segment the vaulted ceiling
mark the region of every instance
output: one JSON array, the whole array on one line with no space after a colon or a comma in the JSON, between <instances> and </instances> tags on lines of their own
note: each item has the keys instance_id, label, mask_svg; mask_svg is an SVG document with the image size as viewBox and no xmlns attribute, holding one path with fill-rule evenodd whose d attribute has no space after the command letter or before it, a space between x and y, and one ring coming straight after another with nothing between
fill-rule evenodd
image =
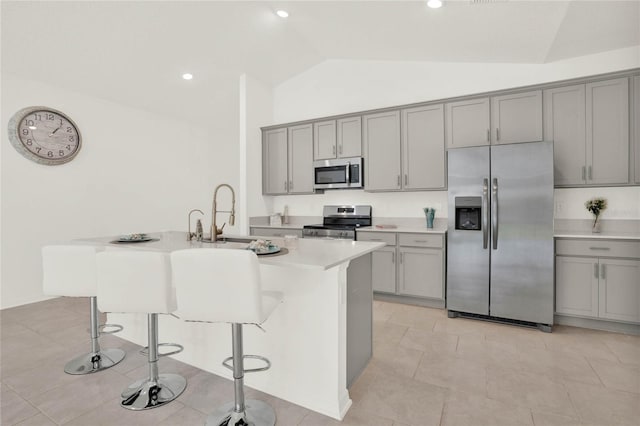
<instances>
[{"instance_id":1,"label":"vaulted ceiling","mask_svg":"<svg viewBox=\"0 0 640 426\"><path fill-rule=\"evenodd\" d=\"M246 72L270 85L275 85L327 59L474 62L542 63L632 46L640 45L640 1L591 1L445 0L443 8L433 10L426 7L425 1L175 1L169 2L135 1L2 1L2 71L54 84L88 94L154 111L173 114L182 118L205 119L225 99L237 92L237 76ZM287 19L278 18L273 12L283 8L291 14ZM194 73L195 78L187 83L179 77L184 72Z\"/></svg>"}]
</instances>

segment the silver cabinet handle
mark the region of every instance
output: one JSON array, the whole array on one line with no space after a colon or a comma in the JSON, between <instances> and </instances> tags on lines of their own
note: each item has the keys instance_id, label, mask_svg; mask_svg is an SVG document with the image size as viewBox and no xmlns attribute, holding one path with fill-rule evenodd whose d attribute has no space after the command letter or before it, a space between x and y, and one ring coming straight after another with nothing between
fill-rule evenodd
<instances>
[{"instance_id":1,"label":"silver cabinet handle","mask_svg":"<svg viewBox=\"0 0 640 426\"><path fill-rule=\"evenodd\" d=\"M487 142L490 142L490 129L487 129L487 139L486 137Z\"/></svg>"},{"instance_id":2,"label":"silver cabinet handle","mask_svg":"<svg viewBox=\"0 0 640 426\"><path fill-rule=\"evenodd\" d=\"M499 219L498 210L498 182L497 178L494 178L492 188L492 213L491 211L492 231L493 248L495 251L498 247L498 223Z\"/></svg>"},{"instance_id":3,"label":"silver cabinet handle","mask_svg":"<svg viewBox=\"0 0 640 426\"><path fill-rule=\"evenodd\" d=\"M610 250L610 247L589 247L590 250L602 250L606 251Z\"/></svg>"},{"instance_id":4,"label":"silver cabinet handle","mask_svg":"<svg viewBox=\"0 0 640 426\"><path fill-rule=\"evenodd\" d=\"M597 278L598 278L598 263L595 263L594 266L594 277Z\"/></svg>"},{"instance_id":5,"label":"silver cabinet handle","mask_svg":"<svg viewBox=\"0 0 640 426\"><path fill-rule=\"evenodd\" d=\"M290 192L293 188L293 182L291 179L289 182L289 190Z\"/></svg>"},{"instance_id":6,"label":"silver cabinet handle","mask_svg":"<svg viewBox=\"0 0 640 426\"><path fill-rule=\"evenodd\" d=\"M333 148L332 152L333 150L333 154L335 157L336 153L336 148L334 144Z\"/></svg>"},{"instance_id":7,"label":"silver cabinet handle","mask_svg":"<svg viewBox=\"0 0 640 426\"><path fill-rule=\"evenodd\" d=\"M400 187L401 183L401 176L399 175L397 175L397 187Z\"/></svg>"},{"instance_id":8,"label":"silver cabinet handle","mask_svg":"<svg viewBox=\"0 0 640 426\"><path fill-rule=\"evenodd\" d=\"M392 252L392 263L395 264L395 252Z\"/></svg>"},{"instance_id":9,"label":"silver cabinet handle","mask_svg":"<svg viewBox=\"0 0 640 426\"><path fill-rule=\"evenodd\" d=\"M286 192L288 188L287 187L287 182L285 179L284 185L284 189Z\"/></svg>"},{"instance_id":10,"label":"silver cabinet handle","mask_svg":"<svg viewBox=\"0 0 640 426\"><path fill-rule=\"evenodd\" d=\"M346 169L346 174L345 178L347 186L348 185L350 185L351 181L350 182L351 164L350 162L347 162Z\"/></svg>"},{"instance_id":11,"label":"silver cabinet handle","mask_svg":"<svg viewBox=\"0 0 640 426\"><path fill-rule=\"evenodd\" d=\"M339 154L342 154L343 152L343 147L342 143L339 147Z\"/></svg>"},{"instance_id":12,"label":"silver cabinet handle","mask_svg":"<svg viewBox=\"0 0 640 426\"><path fill-rule=\"evenodd\" d=\"M382 239L378 238L370 238L369 241L382 241Z\"/></svg>"},{"instance_id":13,"label":"silver cabinet handle","mask_svg":"<svg viewBox=\"0 0 640 426\"><path fill-rule=\"evenodd\" d=\"M429 241L425 240L414 240L414 243L426 243Z\"/></svg>"},{"instance_id":14,"label":"silver cabinet handle","mask_svg":"<svg viewBox=\"0 0 640 426\"><path fill-rule=\"evenodd\" d=\"M600 269L601 271L601 277L602 279L606 279L606 265L604 264L602 264Z\"/></svg>"},{"instance_id":15,"label":"silver cabinet handle","mask_svg":"<svg viewBox=\"0 0 640 426\"><path fill-rule=\"evenodd\" d=\"M408 185L408 176L406 173L404 176L404 182L405 186Z\"/></svg>"},{"instance_id":16,"label":"silver cabinet handle","mask_svg":"<svg viewBox=\"0 0 640 426\"><path fill-rule=\"evenodd\" d=\"M496 140L499 141L500 139L500 137L499 128L496 128Z\"/></svg>"},{"instance_id":17,"label":"silver cabinet handle","mask_svg":"<svg viewBox=\"0 0 640 426\"><path fill-rule=\"evenodd\" d=\"M403 264L404 257L404 253L400 253L400 264Z\"/></svg>"},{"instance_id":18,"label":"silver cabinet handle","mask_svg":"<svg viewBox=\"0 0 640 426\"><path fill-rule=\"evenodd\" d=\"M584 166L582 166L582 180L585 181L586 179L586 167Z\"/></svg>"},{"instance_id":19,"label":"silver cabinet handle","mask_svg":"<svg viewBox=\"0 0 640 426\"><path fill-rule=\"evenodd\" d=\"M488 244L488 213L489 215L488 208L488 178L484 178L483 183L482 208L482 219L483 241L483 248L487 250Z\"/></svg>"},{"instance_id":20,"label":"silver cabinet handle","mask_svg":"<svg viewBox=\"0 0 640 426\"><path fill-rule=\"evenodd\" d=\"M589 180L593 180L592 171L592 166L590 166L592 165L588 166L588 176Z\"/></svg>"}]
</instances>

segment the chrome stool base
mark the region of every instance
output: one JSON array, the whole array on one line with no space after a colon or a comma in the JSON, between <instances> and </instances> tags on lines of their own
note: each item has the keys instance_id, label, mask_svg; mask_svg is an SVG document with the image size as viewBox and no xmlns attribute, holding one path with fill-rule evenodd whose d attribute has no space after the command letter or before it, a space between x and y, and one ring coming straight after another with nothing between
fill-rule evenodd
<instances>
[{"instance_id":1,"label":"chrome stool base","mask_svg":"<svg viewBox=\"0 0 640 426\"><path fill-rule=\"evenodd\" d=\"M245 401L245 411L240 413L235 412L235 402L228 403L216 409L206 420L206 426L275 426L276 416L274 410L270 405L262 401L249 399Z\"/></svg>"},{"instance_id":2,"label":"chrome stool base","mask_svg":"<svg viewBox=\"0 0 640 426\"><path fill-rule=\"evenodd\" d=\"M186 379L178 374L159 374L157 382L152 381L147 378L139 380L132 384L122 392L122 397L121 406L131 410L143 410L158 407L175 399L186 389Z\"/></svg>"},{"instance_id":3,"label":"chrome stool base","mask_svg":"<svg viewBox=\"0 0 640 426\"><path fill-rule=\"evenodd\" d=\"M96 353L87 353L74 358L65 365L64 370L67 374L76 375L82 375L97 372L109 368L123 360L125 356L125 352L121 349L114 348L110 349L102 349Z\"/></svg>"}]
</instances>

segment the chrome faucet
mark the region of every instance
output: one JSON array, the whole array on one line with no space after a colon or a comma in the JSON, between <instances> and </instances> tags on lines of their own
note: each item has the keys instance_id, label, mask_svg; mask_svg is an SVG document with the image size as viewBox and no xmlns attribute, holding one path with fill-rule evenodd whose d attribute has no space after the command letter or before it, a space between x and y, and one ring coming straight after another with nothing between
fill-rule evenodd
<instances>
[{"instance_id":1,"label":"chrome faucet","mask_svg":"<svg viewBox=\"0 0 640 426\"><path fill-rule=\"evenodd\" d=\"M212 210L211 240L211 242L215 242L217 239L217 235L222 234L225 223L221 228L217 228L216 223L216 214L219 212L227 213L226 212L230 213L229 220L230 226L233 226L235 222L235 193L233 189L230 185L226 184L220 184L215 188L214 192ZM232 197L232 206L230 211L217 211L217 196L218 190L222 187L227 187L231 191Z\"/></svg>"}]
</instances>

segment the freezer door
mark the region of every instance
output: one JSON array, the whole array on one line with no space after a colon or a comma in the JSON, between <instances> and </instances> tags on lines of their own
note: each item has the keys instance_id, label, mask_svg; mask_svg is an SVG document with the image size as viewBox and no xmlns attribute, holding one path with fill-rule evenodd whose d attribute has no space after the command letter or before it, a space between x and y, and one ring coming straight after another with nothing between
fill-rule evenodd
<instances>
[{"instance_id":1,"label":"freezer door","mask_svg":"<svg viewBox=\"0 0 640 426\"><path fill-rule=\"evenodd\" d=\"M490 316L522 320L544 324L553 324L554 270L553 225L554 192L553 183L553 147L551 142L535 142L491 147L491 227L492 231L491 252L491 279Z\"/></svg>"},{"instance_id":2,"label":"freezer door","mask_svg":"<svg viewBox=\"0 0 640 426\"><path fill-rule=\"evenodd\" d=\"M488 221L488 193L483 199L483 190L486 183L488 192L490 147L456 148L448 151L448 187L447 280L447 309L455 311L488 315L489 311L489 257L490 251L488 243L489 236ZM456 229L456 197L458 201L458 206L467 208L474 205L474 200L480 200L481 209L480 220L480 227L464 224L468 219L459 220L459 229Z\"/></svg>"}]
</instances>

